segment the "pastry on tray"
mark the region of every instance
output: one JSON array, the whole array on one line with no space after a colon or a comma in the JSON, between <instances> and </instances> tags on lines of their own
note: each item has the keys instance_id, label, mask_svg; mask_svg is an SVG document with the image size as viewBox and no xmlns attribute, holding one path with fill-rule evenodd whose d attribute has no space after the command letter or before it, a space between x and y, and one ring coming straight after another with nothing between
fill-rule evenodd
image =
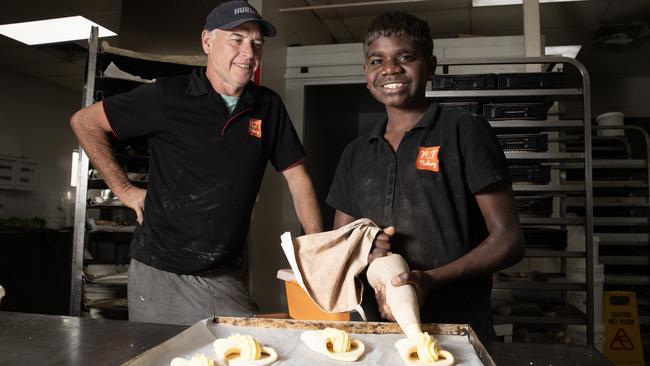
<instances>
[{"instance_id":1,"label":"pastry on tray","mask_svg":"<svg viewBox=\"0 0 650 366\"><path fill-rule=\"evenodd\" d=\"M251 365L262 366L269 365L277 360L278 356L274 348L261 346L257 340L253 336L237 334L233 334L227 338L220 338L213 342L214 347L217 355L217 361L222 360L227 360L229 365L233 366L242 365Z\"/></svg>"},{"instance_id":2,"label":"pastry on tray","mask_svg":"<svg viewBox=\"0 0 650 366\"><path fill-rule=\"evenodd\" d=\"M423 333L419 333L410 337L398 340L395 345L400 356L408 366L450 366L454 364L454 356L449 352L440 348L435 338L427 333Z\"/></svg>"},{"instance_id":3,"label":"pastry on tray","mask_svg":"<svg viewBox=\"0 0 650 366\"><path fill-rule=\"evenodd\" d=\"M324 355L335 360L342 361L357 361L363 354L365 350L365 345L359 340L355 339L351 339L347 332L333 328L326 328L322 330L312 330L306 331L301 334L301 340L313 351Z\"/></svg>"}]
</instances>

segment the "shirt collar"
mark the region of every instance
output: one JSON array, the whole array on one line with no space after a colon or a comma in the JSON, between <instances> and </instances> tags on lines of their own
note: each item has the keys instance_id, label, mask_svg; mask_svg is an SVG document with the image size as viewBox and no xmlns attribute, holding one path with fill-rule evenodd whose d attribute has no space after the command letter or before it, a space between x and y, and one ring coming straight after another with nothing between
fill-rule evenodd
<instances>
[{"instance_id":1,"label":"shirt collar","mask_svg":"<svg viewBox=\"0 0 650 366\"><path fill-rule=\"evenodd\" d=\"M213 91L212 86L209 81L206 74L206 67L195 68L190 75L189 83L186 92L186 94L194 96L206 95ZM238 105L243 101L248 105L252 104L254 99L253 95L257 87L251 80L249 82L240 96L240 101Z\"/></svg>"},{"instance_id":2,"label":"shirt collar","mask_svg":"<svg viewBox=\"0 0 650 366\"><path fill-rule=\"evenodd\" d=\"M186 94L194 96L204 95L209 93L212 88L206 75L206 67L201 67L193 70L190 76L189 84L186 91Z\"/></svg>"},{"instance_id":3,"label":"shirt collar","mask_svg":"<svg viewBox=\"0 0 650 366\"><path fill-rule=\"evenodd\" d=\"M412 130L424 128L431 128L435 125L437 120L439 107L437 102L432 102L428 107L421 118L412 129ZM387 122L387 118L384 118L384 121L375 125L370 134L368 140L370 141L375 140L383 136L386 128Z\"/></svg>"}]
</instances>

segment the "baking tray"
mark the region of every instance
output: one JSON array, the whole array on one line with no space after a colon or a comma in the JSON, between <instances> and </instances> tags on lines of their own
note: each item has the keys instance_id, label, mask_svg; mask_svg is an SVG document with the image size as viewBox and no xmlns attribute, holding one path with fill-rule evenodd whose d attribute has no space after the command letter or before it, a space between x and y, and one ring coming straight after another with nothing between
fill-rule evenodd
<instances>
[{"instance_id":1,"label":"baking tray","mask_svg":"<svg viewBox=\"0 0 650 366\"><path fill-rule=\"evenodd\" d=\"M497 83L498 89L539 89L562 88L562 74L558 72L542 72L538 73L506 73L498 74L497 79Z\"/></svg>"},{"instance_id":2,"label":"baking tray","mask_svg":"<svg viewBox=\"0 0 650 366\"><path fill-rule=\"evenodd\" d=\"M459 102L439 102L438 104L441 109L446 110L455 110L468 111L475 114L479 114L483 112L479 107L479 103L472 101L461 101Z\"/></svg>"},{"instance_id":3,"label":"baking tray","mask_svg":"<svg viewBox=\"0 0 650 366\"><path fill-rule=\"evenodd\" d=\"M278 354L278 361L273 365L308 365L312 366L340 364L353 365L404 365L393 344L404 336L397 323L329 321L310 321L286 319L215 317L202 320L178 335L148 350L123 364L123 366L168 366L174 357L182 357L188 359L195 353L202 353L215 358L212 342L216 339L226 337L234 333L247 334L256 337L262 345L273 347ZM437 338L442 348L451 352L455 358L455 366L476 365L495 366L494 362L470 326L463 324L422 324L422 328ZM305 330L316 330L331 327L344 330L364 342L367 350L358 362L339 362L309 350L300 339L300 334Z\"/></svg>"},{"instance_id":4,"label":"baking tray","mask_svg":"<svg viewBox=\"0 0 650 366\"><path fill-rule=\"evenodd\" d=\"M550 166L546 165L510 165L508 168L512 183L529 184L545 184L549 183L551 179L550 174Z\"/></svg>"},{"instance_id":5,"label":"baking tray","mask_svg":"<svg viewBox=\"0 0 650 366\"><path fill-rule=\"evenodd\" d=\"M516 120L520 119L527 120L543 120L547 119L547 112L551 105L548 103L525 103L499 103L483 104L483 115L489 120Z\"/></svg>"},{"instance_id":6,"label":"baking tray","mask_svg":"<svg viewBox=\"0 0 650 366\"><path fill-rule=\"evenodd\" d=\"M497 79L495 74L464 74L462 75L434 75L431 80L432 90L482 90L497 89Z\"/></svg>"},{"instance_id":7,"label":"baking tray","mask_svg":"<svg viewBox=\"0 0 650 366\"><path fill-rule=\"evenodd\" d=\"M497 138L503 150L511 151L514 150L524 152L546 152L548 149L548 134L513 134L497 135Z\"/></svg>"}]
</instances>

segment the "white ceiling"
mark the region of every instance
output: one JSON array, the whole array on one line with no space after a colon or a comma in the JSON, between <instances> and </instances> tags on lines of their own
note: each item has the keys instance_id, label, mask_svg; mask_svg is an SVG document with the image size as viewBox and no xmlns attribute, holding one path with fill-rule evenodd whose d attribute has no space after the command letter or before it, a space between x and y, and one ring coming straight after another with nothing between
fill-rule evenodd
<instances>
[{"instance_id":1,"label":"white ceiling","mask_svg":"<svg viewBox=\"0 0 650 366\"><path fill-rule=\"evenodd\" d=\"M592 0L568 3L541 4L541 31L545 36L547 45L583 44L583 49L577 58L586 65L592 77L629 77L650 76L650 36L648 29L650 22L650 0ZM179 53L198 52L198 36L206 13L222 0L188 0L181 2L170 0L2 0L0 4L0 24L76 15L82 15L118 33L118 37L109 38L111 44L136 49L145 44L151 50L151 43L167 45ZM369 5L318 10L281 12L282 21L291 34L300 34L310 29L293 29L295 24L306 24L299 17L316 17L319 23L314 25L331 33L331 43L360 42L371 19L382 11L400 9L414 13L428 21L434 38L447 38L462 35L488 36L519 35L523 32L521 6L508 6L473 8L470 0L432 0L409 3ZM0 35L0 67L34 76L76 90L81 90L83 81L84 56L83 41L41 46L27 46ZM317 5L368 2L364 0L264 0L266 7L269 3L282 9ZM611 35L611 29L634 34L637 39L628 44L614 46L593 40L601 36L604 32ZM184 49L173 45L192 44ZM296 43L289 36L287 44Z\"/></svg>"}]
</instances>

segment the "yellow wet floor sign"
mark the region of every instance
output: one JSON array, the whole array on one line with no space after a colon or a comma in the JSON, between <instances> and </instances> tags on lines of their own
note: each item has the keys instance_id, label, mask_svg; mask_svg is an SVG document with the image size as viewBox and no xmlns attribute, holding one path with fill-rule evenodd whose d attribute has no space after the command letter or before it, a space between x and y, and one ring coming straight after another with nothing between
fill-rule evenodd
<instances>
[{"instance_id":1,"label":"yellow wet floor sign","mask_svg":"<svg viewBox=\"0 0 650 366\"><path fill-rule=\"evenodd\" d=\"M640 328L635 292L608 291L603 293L603 318L605 329L604 352L606 357L617 366L644 366L643 348L640 335Z\"/></svg>"}]
</instances>

